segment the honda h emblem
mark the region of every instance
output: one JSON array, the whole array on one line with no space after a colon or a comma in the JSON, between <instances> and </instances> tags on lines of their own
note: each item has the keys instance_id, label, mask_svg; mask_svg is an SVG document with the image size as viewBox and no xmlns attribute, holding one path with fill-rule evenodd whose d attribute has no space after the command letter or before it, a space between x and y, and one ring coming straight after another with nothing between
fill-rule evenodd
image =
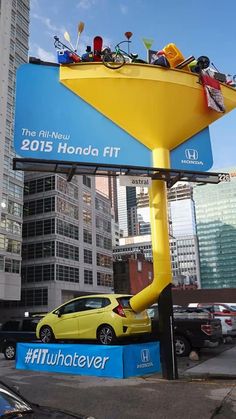
<instances>
[{"instance_id":1,"label":"honda h emblem","mask_svg":"<svg viewBox=\"0 0 236 419\"><path fill-rule=\"evenodd\" d=\"M185 155L188 160L198 160L198 151L194 149L186 149L185 151Z\"/></svg>"},{"instance_id":2,"label":"honda h emblem","mask_svg":"<svg viewBox=\"0 0 236 419\"><path fill-rule=\"evenodd\" d=\"M146 363L150 361L150 353L149 349L145 349L141 350L141 359L143 363Z\"/></svg>"}]
</instances>

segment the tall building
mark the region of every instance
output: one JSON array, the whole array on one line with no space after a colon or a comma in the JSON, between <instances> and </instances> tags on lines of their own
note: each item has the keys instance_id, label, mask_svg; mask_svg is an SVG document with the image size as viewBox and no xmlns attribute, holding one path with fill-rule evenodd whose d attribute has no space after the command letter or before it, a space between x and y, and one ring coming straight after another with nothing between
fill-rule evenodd
<instances>
[{"instance_id":1,"label":"tall building","mask_svg":"<svg viewBox=\"0 0 236 419\"><path fill-rule=\"evenodd\" d=\"M21 287L21 235L23 204L23 172L12 171L12 158L14 157L13 138L14 107L15 95L15 78L16 70L20 64L27 62L28 58L29 18L29 0L1 0L0 3L0 74L0 211L1 215L0 234L0 300L19 300Z\"/></svg>"},{"instance_id":2,"label":"tall building","mask_svg":"<svg viewBox=\"0 0 236 419\"><path fill-rule=\"evenodd\" d=\"M95 181L96 189L100 192L104 194L110 199L112 211L114 215L114 222L117 223L118 221L118 212L117 191L117 181L115 176L96 176Z\"/></svg>"},{"instance_id":3,"label":"tall building","mask_svg":"<svg viewBox=\"0 0 236 419\"><path fill-rule=\"evenodd\" d=\"M136 219L134 213L136 210L137 203L136 202L136 187L128 187L120 186L118 178L117 180L117 186L118 208L118 220L120 228L123 232L123 236L126 237L132 235L134 230L133 223Z\"/></svg>"},{"instance_id":4,"label":"tall building","mask_svg":"<svg viewBox=\"0 0 236 419\"><path fill-rule=\"evenodd\" d=\"M182 285L196 284L199 288L201 286L200 275L199 258L198 241L196 231L195 208L193 197L193 185L180 183L168 190L168 206L169 218L173 237L175 238L177 250L177 261L178 267L175 272L175 283Z\"/></svg>"},{"instance_id":5,"label":"tall building","mask_svg":"<svg viewBox=\"0 0 236 419\"><path fill-rule=\"evenodd\" d=\"M63 175L31 173L25 175L24 202L23 243L22 250L22 291L20 304L10 304L11 312L28 311L32 313L47 312L66 301L80 295L92 293L108 293L113 291L112 245L111 232L111 210L110 201L105 196L95 192L95 182L94 177L82 176L75 176L69 184Z\"/></svg>"},{"instance_id":6,"label":"tall building","mask_svg":"<svg viewBox=\"0 0 236 419\"><path fill-rule=\"evenodd\" d=\"M199 265L198 242L196 234L195 209L193 199L193 187L188 184L179 183L167 191L168 202L169 224L170 249L171 257L173 282L177 285L188 285L193 283L200 287L200 272ZM147 237L151 232L150 219L149 196L147 188L137 188L136 208L137 214L137 234L140 240L141 236ZM146 247L145 251L147 254L147 248ZM121 248L125 251L124 247Z\"/></svg>"},{"instance_id":7,"label":"tall building","mask_svg":"<svg viewBox=\"0 0 236 419\"><path fill-rule=\"evenodd\" d=\"M211 185L197 186L194 190L194 197L196 209L197 232L199 243L201 282L202 288L236 288L236 193L236 168L231 172L231 182L227 183L220 183L216 185Z\"/></svg>"},{"instance_id":8,"label":"tall building","mask_svg":"<svg viewBox=\"0 0 236 419\"><path fill-rule=\"evenodd\" d=\"M118 221L118 209L117 186L117 181L115 176L99 176L95 177L95 185L98 192L106 196L110 200L111 204L112 226L111 225L112 231L112 241L113 247L119 246L119 239L122 234L123 234L121 230L120 229Z\"/></svg>"}]
</instances>

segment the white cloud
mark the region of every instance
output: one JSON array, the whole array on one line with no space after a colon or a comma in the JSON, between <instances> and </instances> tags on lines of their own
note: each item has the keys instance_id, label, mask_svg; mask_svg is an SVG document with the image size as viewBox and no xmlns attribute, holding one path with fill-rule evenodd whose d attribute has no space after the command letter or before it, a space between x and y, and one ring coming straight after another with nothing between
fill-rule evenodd
<instances>
[{"instance_id":1,"label":"white cloud","mask_svg":"<svg viewBox=\"0 0 236 419\"><path fill-rule=\"evenodd\" d=\"M36 57L40 58L43 61L52 62L56 62L56 55L50 52L45 50L39 46L37 46L36 49Z\"/></svg>"},{"instance_id":2,"label":"white cloud","mask_svg":"<svg viewBox=\"0 0 236 419\"><path fill-rule=\"evenodd\" d=\"M77 4L77 8L85 9L89 9L93 7L96 3L96 0L80 0Z\"/></svg>"},{"instance_id":3,"label":"white cloud","mask_svg":"<svg viewBox=\"0 0 236 419\"><path fill-rule=\"evenodd\" d=\"M55 33L62 33L62 35L65 31L65 28L61 26L59 27L55 25L52 23L50 18L42 16L36 13L32 13L31 17L38 20L43 23L46 27L46 28Z\"/></svg>"},{"instance_id":4,"label":"white cloud","mask_svg":"<svg viewBox=\"0 0 236 419\"><path fill-rule=\"evenodd\" d=\"M121 13L125 15L128 13L128 7L126 5L122 4L120 6Z\"/></svg>"}]
</instances>

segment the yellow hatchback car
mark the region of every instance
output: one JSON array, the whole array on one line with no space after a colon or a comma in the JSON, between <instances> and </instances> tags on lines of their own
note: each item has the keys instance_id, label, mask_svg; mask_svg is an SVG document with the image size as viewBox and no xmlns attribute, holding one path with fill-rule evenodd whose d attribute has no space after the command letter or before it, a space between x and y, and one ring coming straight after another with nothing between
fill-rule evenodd
<instances>
[{"instance_id":1,"label":"yellow hatchback car","mask_svg":"<svg viewBox=\"0 0 236 419\"><path fill-rule=\"evenodd\" d=\"M145 310L140 313L135 313L131 308L129 302L131 295L114 294L92 295L79 297L65 303L43 317L37 325L36 334L41 341L45 343L55 342L57 340L67 340L90 339L96 340L101 344L105 345L115 343L120 338L135 336L151 333L151 321Z\"/></svg>"}]
</instances>

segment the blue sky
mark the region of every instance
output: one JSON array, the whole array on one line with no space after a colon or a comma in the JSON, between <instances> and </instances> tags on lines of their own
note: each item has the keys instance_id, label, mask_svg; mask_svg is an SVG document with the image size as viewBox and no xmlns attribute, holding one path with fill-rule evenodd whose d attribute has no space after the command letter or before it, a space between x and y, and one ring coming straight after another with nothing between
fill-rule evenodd
<instances>
[{"instance_id":1,"label":"blue sky","mask_svg":"<svg viewBox=\"0 0 236 419\"><path fill-rule=\"evenodd\" d=\"M56 52L52 42L55 34L63 41L63 32L68 31L74 44L76 40L78 22L82 21L86 24L80 39L79 53L84 52L87 45L92 45L93 37L99 35L103 37L104 44L112 47L123 39L126 31L133 32L131 51L138 53L140 57L146 58L146 51L141 38L149 38L154 40L152 49L156 50L161 49L170 42L174 42L186 57L193 55L197 58L201 55L207 55L217 68L223 73L236 75L236 0L229 0L225 2L221 0L196 1L190 0L90 0L31 0L30 47L30 55L49 61L56 61ZM214 163L212 170L216 169L236 166L236 109L210 126Z\"/></svg>"}]
</instances>

